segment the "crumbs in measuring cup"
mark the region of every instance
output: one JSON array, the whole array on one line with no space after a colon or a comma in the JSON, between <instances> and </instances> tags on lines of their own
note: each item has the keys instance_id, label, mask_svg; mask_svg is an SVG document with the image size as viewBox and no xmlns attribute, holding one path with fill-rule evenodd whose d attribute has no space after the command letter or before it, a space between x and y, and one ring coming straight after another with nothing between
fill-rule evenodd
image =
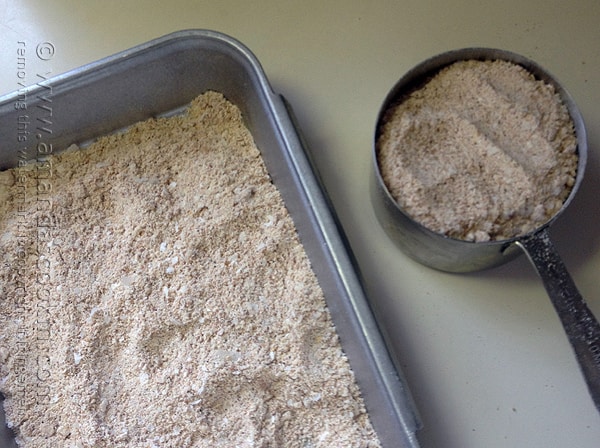
<instances>
[{"instance_id":1,"label":"crumbs in measuring cup","mask_svg":"<svg viewBox=\"0 0 600 448\"><path fill-rule=\"evenodd\" d=\"M412 218L431 230L458 239L478 242L508 239L533 230L546 222L559 211L574 185L578 163L577 142L573 122L566 107L553 86L535 78L529 71L514 63L501 60L488 61L467 60L454 63L442 69L424 85L387 110L381 123L377 145L377 160L383 180L395 201Z\"/></svg>"}]
</instances>

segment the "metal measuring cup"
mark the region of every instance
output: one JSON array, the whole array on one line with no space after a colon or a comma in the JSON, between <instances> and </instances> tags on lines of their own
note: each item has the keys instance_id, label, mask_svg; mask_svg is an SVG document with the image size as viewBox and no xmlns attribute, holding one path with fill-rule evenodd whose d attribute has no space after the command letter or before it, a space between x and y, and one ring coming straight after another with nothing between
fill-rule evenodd
<instances>
[{"instance_id":1,"label":"metal measuring cup","mask_svg":"<svg viewBox=\"0 0 600 448\"><path fill-rule=\"evenodd\" d=\"M410 257L423 264L442 271L461 273L477 271L506 263L522 253L526 254L538 273L561 321L575 354L592 398L600 412L600 325L586 304L550 239L549 228L570 204L582 181L587 159L587 140L583 119L571 96L554 77L536 63L520 55L503 50L486 48L465 48L440 54L424 61L405 74L389 92L378 114L373 152L374 172L371 184L371 194L376 216L390 238ZM380 125L386 111L402 95L408 93L444 67L460 60L491 60L495 59L506 60L522 66L536 77L554 86L568 110L574 124L577 141L578 163L575 184L561 208L545 223L532 231L509 239L485 242L473 242L456 239L430 230L411 218L394 200L383 180L378 164L377 143Z\"/></svg>"}]
</instances>

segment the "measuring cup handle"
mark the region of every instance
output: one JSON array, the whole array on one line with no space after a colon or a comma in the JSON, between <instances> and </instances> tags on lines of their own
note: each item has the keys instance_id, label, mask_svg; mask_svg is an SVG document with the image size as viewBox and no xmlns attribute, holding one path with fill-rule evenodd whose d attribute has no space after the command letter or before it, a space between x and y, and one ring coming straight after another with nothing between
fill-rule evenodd
<instances>
[{"instance_id":1,"label":"measuring cup handle","mask_svg":"<svg viewBox=\"0 0 600 448\"><path fill-rule=\"evenodd\" d=\"M547 227L516 242L524 251L536 269L544 284L546 290L562 323L569 340L575 353L592 398L598 410L600 411L600 325L586 304L550 239Z\"/></svg>"}]
</instances>

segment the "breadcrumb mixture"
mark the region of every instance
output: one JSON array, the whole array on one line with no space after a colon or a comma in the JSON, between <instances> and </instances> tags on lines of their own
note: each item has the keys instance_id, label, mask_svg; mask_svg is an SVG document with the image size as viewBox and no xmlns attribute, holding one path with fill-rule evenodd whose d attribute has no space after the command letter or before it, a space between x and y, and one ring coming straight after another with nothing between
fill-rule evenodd
<instances>
[{"instance_id":1,"label":"breadcrumb mixture","mask_svg":"<svg viewBox=\"0 0 600 448\"><path fill-rule=\"evenodd\" d=\"M422 87L394 106L385 114L377 143L378 163L384 182L395 200L411 217L433 231L459 239L474 241L504 240L532 231L550 219L561 207L574 184L577 168L576 139L572 119L552 86L536 79L521 66L503 60L487 61L466 60L455 63L443 69Z\"/></svg>"},{"instance_id":2,"label":"breadcrumb mixture","mask_svg":"<svg viewBox=\"0 0 600 448\"><path fill-rule=\"evenodd\" d=\"M3 199L0 211L0 294L0 384L9 425L14 429L21 448L95 447L374 447L379 446L314 275L278 191L270 181L259 152L242 122L239 110L217 93L209 92L196 99L184 115L145 121L122 133L104 137L83 151L76 148L36 163L0 173Z\"/></svg>"}]
</instances>

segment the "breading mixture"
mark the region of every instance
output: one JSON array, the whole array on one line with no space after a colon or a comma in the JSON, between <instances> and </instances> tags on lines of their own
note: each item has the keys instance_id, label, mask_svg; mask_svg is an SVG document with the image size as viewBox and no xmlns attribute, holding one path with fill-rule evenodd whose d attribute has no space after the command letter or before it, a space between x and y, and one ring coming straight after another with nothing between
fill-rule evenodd
<instances>
[{"instance_id":1,"label":"breading mixture","mask_svg":"<svg viewBox=\"0 0 600 448\"><path fill-rule=\"evenodd\" d=\"M536 79L524 68L506 61L481 61L469 60L455 63L443 69L423 86L395 105L385 114L377 144L378 163L384 182L395 200L411 217L433 231L459 239L474 241L503 240L531 231L550 219L561 207L574 184L577 167L576 138L572 121L566 108L552 86Z\"/></svg>"},{"instance_id":2,"label":"breading mixture","mask_svg":"<svg viewBox=\"0 0 600 448\"><path fill-rule=\"evenodd\" d=\"M4 198L0 210L0 292L0 385L9 424L15 429L19 445L26 448L101 447L372 447L379 446L326 307L322 293L278 191L270 181L259 152L236 107L215 92L209 92L196 99L184 115L143 121L123 133L107 136L83 150L77 149L0 174Z\"/></svg>"}]
</instances>

